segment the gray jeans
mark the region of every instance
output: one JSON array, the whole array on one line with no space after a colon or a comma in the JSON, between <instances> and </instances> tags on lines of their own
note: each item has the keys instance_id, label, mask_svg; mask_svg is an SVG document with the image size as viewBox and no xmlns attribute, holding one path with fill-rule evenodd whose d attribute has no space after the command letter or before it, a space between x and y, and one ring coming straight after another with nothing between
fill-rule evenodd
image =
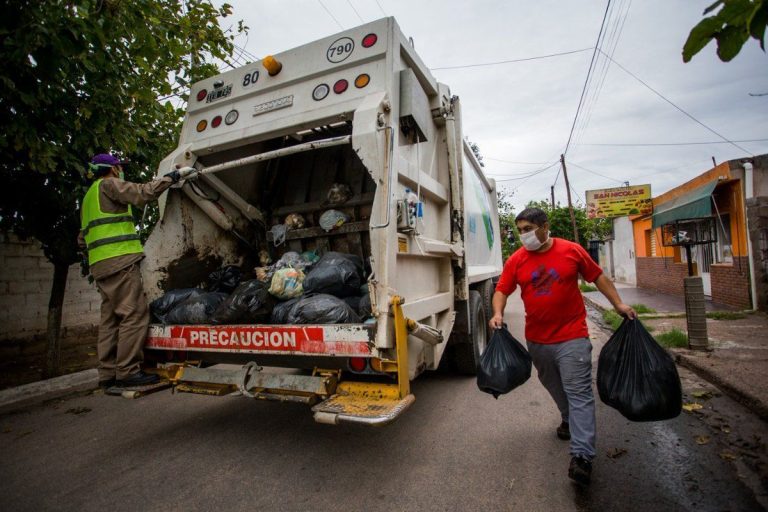
<instances>
[{"instance_id":1,"label":"gray jeans","mask_svg":"<svg viewBox=\"0 0 768 512\"><path fill-rule=\"evenodd\" d=\"M596 424L595 415L595 403L592 385L592 365L591 358L592 346L590 340L585 337L554 344L526 343L541 382L553 398L561 414L562 420L569 423L571 438L570 451L572 456L582 456L592 461L595 455Z\"/></svg>"}]
</instances>

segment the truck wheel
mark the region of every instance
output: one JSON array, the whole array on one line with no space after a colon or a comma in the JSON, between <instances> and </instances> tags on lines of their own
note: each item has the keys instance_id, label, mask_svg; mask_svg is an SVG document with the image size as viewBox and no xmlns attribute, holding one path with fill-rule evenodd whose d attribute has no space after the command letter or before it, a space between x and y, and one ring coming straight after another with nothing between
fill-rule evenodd
<instances>
[{"instance_id":1,"label":"truck wheel","mask_svg":"<svg viewBox=\"0 0 768 512\"><path fill-rule=\"evenodd\" d=\"M482 298L479 292L475 290L470 290L469 295L469 321L471 328L470 343L460 343L454 346L454 360L456 368L460 373L468 375L476 375L481 356L487 344L487 322L485 313L483 309Z\"/></svg>"},{"instance_id":2,"label":"truck wheel","mask_svg":"<svg viewBox=\"0 0 768 512\"><path fill-rule=\"evenodd\" d=\"M484 281L479 285L477 289L481 296L483 309L487 318L490 319L493 313L492 304L492 299L495 291L495 287L493 283L492 278Z\"/></svg>"}]
</instances>

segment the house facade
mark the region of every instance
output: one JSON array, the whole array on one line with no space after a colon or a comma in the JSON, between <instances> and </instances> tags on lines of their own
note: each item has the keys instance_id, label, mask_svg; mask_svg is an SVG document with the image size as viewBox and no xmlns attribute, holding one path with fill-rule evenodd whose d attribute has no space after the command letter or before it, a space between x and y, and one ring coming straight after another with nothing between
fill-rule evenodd
<instances>
[{"instance_id":1,"label":"house facade","mask_svg":"<svg viewBox=\"0 0 768 512\"><path fill-rule=\"evenodd\" d=\"M765 283L765 256L760 240L766 236L761 230L759 205L748 212L747 203L760 205L759 198L768 197L768 154L753 158L727 161L653 199L654 213L648 216L636 217L631 220L636 258L636 276L637 286L675 295L683 296L683 280L689 273L689 269L703 280L705 294L714 302L744 309L758 308L759 298L767 293ZM691 266L684 247L669 245L670 237L663 239L662 226L686 220L700 222L709 226L715 241L691 246ZM753 219L748 224L748 213ZM682 231L677 235L684 236L686 232Z\"/></svg>"}]
</instances>

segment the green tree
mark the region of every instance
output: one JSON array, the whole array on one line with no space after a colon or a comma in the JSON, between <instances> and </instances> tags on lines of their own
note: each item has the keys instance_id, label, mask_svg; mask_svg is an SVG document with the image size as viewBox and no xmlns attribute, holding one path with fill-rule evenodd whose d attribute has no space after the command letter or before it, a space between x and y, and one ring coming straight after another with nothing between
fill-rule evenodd
<instances>
[{"instance_id":1,"label":"green tree","mask_svg":"<svg viewBox=\"0 0 768 512\"><path fill-rule=\"evenodd\" d=\"M610 219L588 219L585 208L576 206L573 210L579 237L578 243L587 250L589 240L603 240L608 237L611 232L612 226ZM550 226L551 236L574 241L573 230L569 209L564 206L557 205L554 209L549 202L543 200L529 202L527 207L536 207L545 211L548 215Z\"/></svg>"},{"instance_id":2,"label":"green tree","mask_svg":"<svg viewBox=\"0 0 768 512\"><path fill-rule=\"evenodd\" d=\"M519 239L516 235L515 222L515 218L516 214L513 206L511 202L511 194L501 191L497 191L497 199L501 236L502 256L504 261L516 250L521 246Z\"/></svg>"},{"instance_id":3,"label":"green tree","mask_svg":"<svg viewBox=\"0 0 768 512\"><path fill-rule=\"evenodd\" d=\"M68 267L79 260L76 238L79 228L79 203L89 185L84 176L87 159L95 153L117 150L134 163L126 169L129 180L148 180L164 155L175 146L183 112L169 101L159 102L158 98L185 97L188 84L218 72L215 62L229 58L233 48L232 38L247 28L240 23L227 35L217 21L231 14L231 5L216 7L204 0L21 0L5 4L0 26L0 133L0 228L38 239L54 270L48 317L48 374L58 372L60 322Z\"/></svg>"},{"instance_id":4,"label":"green tree","mask_svg":"<svg viewBox=\"0 0 768 512\"><path fill-rule=\"evenodd\" d=\"M761 49L765 50L764 39L768 17L768 3L764 0L717 0L703 12L704 17L720 8L714 15L706 17L692 29L685 43L682 54L684 62L688 62L714 38L717 42L717 54L721 61L727 62L733 59L741 50L743 46L751 37L759 41Z\"/></svg>"}]
</instances>

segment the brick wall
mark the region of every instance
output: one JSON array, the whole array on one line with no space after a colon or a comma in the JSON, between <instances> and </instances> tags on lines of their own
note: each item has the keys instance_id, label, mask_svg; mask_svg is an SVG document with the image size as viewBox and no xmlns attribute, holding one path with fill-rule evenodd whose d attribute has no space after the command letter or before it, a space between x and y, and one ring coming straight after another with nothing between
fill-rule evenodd
<instances>
[{"instance_id":1,"label":"brick wall","mask_svg":"<svg viewBox=\"0 0 768 512\"><path fill-rule=\"evenodd\" d=\"M637 281L637 286L641 288L645 288L654 290L665 293L682 296L684 293L684 288L683 279L688 275L687 264L683 263L675 263L671 258L653 257L636 257Z\"/></svg>"},{"instance_id":2,"label":"brick wall","mask_svg":"<svg viewBox=\"0 0 768 512\"><path fill-rule=\"evenodd\" d=\"M25 339L45 335L47 324L47 314L53 275L53 265L49 263L43 254L40 244L35 240L21 241L14 234L0 233L0 341ZM96 288L80 275L80 264L74 264L69 270L63 308L62 326L64 334L94 329L99 324L100 297Z\"/></svg>"},{"instance_id":3,"label":"brick wall","mask_svg":"<svg viewBox=\"0 0 768 512\"><path fill-rule=\"evenodd\" d=\"M747 309L751 308L749 273L749 262L747 257L734 257L734 263L727 263L711 264L710 269L712 296L713 302L729 305L743 309Z\"/></svg>"}]
</instances>

